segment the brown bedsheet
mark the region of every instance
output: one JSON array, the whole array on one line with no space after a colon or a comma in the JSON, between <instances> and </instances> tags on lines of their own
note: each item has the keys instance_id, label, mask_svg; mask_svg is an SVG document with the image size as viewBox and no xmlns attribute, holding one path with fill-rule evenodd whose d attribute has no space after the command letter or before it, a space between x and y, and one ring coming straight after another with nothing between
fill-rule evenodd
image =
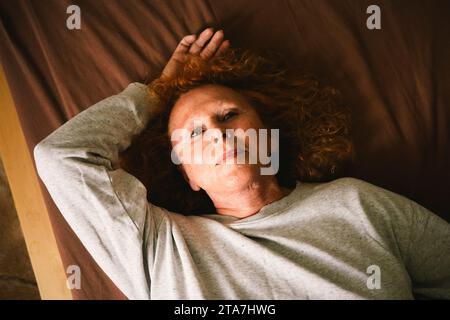
<instances>
[{"instance_id":1,"label":"brown bedsheet","mask_svg":"<svg viewBox=\"0 0 450 320\"><path fill-rule=\"evenodd\" d=\"M118 0L84 1L75 0L17 1L1 0L0 54L30 149L52 131L77 113L103 98L119 92L130 82L141 81L159 72L182 36L199 30L206 25L222 26L234 46L276 49L284 54L290 63L299 65L340 89L354 114L354 134L358 159L347 175L363 179L409 197L450 221L450 1L423 1L398 0L394 1L256 0L122 1ZM45 195L64 264L82 266L82 289L72 291L76 299L121 299L126 298L98 267L58 212L50 197ZM376 2L381 8L382 29L371 31L366 28L366 7ZM81 7L81 30L67 30L66 25L66 7L75 3Z\"/></svg>"}]
</instances>

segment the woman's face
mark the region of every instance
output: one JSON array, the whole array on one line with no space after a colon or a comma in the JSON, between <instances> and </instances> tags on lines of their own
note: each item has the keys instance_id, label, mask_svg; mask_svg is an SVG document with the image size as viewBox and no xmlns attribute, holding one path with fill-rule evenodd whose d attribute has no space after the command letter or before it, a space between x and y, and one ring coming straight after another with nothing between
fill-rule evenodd
<instances>
[{"instance_id":1,"label":"woman's face","mask_svg":"<svg viewBox=\"0 0 450 320\"><path fill-rule=\"evenodd\" d=\"M260 141L260 129L265 128L257 112L241 94L234 90L220 85L205 85L189 91L181 96L174 105L169 118L168 132L171 137L173 150L171 154L176 154L181 164L181 168L185 177L192 189L197 190L203 189L208 192L220 192L236 190L252 183L261 174L259 157L249 156L257 153L258 146L250 137L249 132L255 131ZM270 141L269 137L263 143L266 147Z\"/></svg>"}]
</instances>

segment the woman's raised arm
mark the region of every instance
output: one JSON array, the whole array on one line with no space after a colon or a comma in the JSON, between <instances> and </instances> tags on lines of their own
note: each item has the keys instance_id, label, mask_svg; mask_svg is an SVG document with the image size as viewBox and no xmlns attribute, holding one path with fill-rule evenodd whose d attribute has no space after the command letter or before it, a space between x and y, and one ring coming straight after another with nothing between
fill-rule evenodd
<instances>
[{"instance_id":1,"label":"woman's raised arm","mask_svg":"<svg viewBox=\"0 0 450 320\"><path fill-rule=\"evenodd\" d=\"M147 268L147 260L157 235L157 227L167 211L147 202L147 191L143 184L135 177L118 167L119 153L124 150L131 144L132 138L143 130L151 117L153 107L158 103L156 95L149 95L145 85L138 83L132 83L121 93L102 100L75 116L39 143L34 149L34 156L38 172L59 210L97 263L129 299L148 299L150 295L149 288L150 272ZM206 29L199 36L193 35L187 36L182 39L163 71L160 77L174 77L180 69L187 54L198 54L207 59L221 53L229 46L229 42L224 40L222 31L214 32L210 29ZM146 239L153 239L149 243Z\"/></svg>"},{"instance_id":2,"label":"woman's raised arm","mask_svg":"<svg viewBox=\"0 0 450 320\"><path fill-rule=\"evenodd\" d=\"M75 116L44 139L33 150L38 173L63 216L77 235L93 258L127 297L135 299L145 299L150 297L144 267L143 239L144 227L147 222L150 233L163 213L159 208L147 204L146 189L140 181L123 170L115 167L119 153L130 145L132 137L142 131L151 116L152 101L147 92L147 87L141 83L130 84L122 93L104 99Z\"/></svg>"}]
</instances>

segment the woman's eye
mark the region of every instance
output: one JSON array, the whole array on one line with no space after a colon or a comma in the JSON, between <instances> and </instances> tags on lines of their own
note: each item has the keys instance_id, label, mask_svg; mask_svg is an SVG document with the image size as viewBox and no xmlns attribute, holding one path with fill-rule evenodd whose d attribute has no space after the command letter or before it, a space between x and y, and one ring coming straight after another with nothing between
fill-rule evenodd
<instances>
[{"instance_id":1,"label":"woman's eye","mask_svg":"<svg viewBox=\"0 0 450 320\"><path fill-rule=\"evenodd\" d=\"M237 116L237 113L233 111L231 111L227 113L223 116L222 120L225 121L235 116L236 114Z\"/></svg>"},{"instance_id":2,"label":"woman's eye","mask_svg":"<svg viewBox=\"0 0 450 320\"><path fill-rule=\"evenodd\" d=\"M202 133L202 131L203 131L201 127L197 127L199 128L195 128L192 132L191 134L191 138L194 138Z\"/></svg>"}]
</instances>

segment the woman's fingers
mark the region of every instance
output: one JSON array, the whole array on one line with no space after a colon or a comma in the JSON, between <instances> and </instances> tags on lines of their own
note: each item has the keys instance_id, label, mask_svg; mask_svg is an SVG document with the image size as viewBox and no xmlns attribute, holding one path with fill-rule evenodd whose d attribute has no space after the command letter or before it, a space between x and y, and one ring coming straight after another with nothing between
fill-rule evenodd
<instances>
[{"instance_id":1,"label":"woman's fingers","mask_svg":"<svg viewBox=\"0 0 450 320\"><path fill-rule=\"evenodd\" d=\"M228 40L223 41L220 45L220 46L217 50L215 54L218 56L221 56L230 46L230 41Z\"/></svg>"},{"instance_id":2,"label":"woman's fingers","mask_svg":"<svg viewBox=\"0 0 450 320\"><path fill-rule=\"evenodd\" d=\"M224 34L223 30L220 30L216 32L215 33L209 42L200 53L200 56L205 59L210 59L216 52L220 46L223 42Z\"/></svg>"},{"instance_id":3,"label":"woman's fingers","mask_svg":"<svg viewBox=\"0 0 450 320\"><path fill-rule=\"evenodd\" d=\"M197 39L191 46L189 50L189 53L195 54L199 54L201 52L205 45L210 39L213 35L214 33L212 28L208 28L201 32Z\"/></svg>"},{"instance_id":4,"label":"woman's fingers","mask_svg":"<svg viewBox=\"0 0 450 320\"><path fill-rule=\"evenodd\" d=\"M192 35L185 36L180 42L176 48L174 52L174 54L184 54L189 52L189 50L194 42L197 38L198 37L194 34L190 34Z\"/></svg>"},{"instance_id":5,"label":"woman's fingers","mask_svg":"<svg viewBox=\"0 0 450 320\"><path fill-rule=\"evenodd\" d=\"M208 28L201 32L199 36L193 34L185 36L179 43L168 62L164 68L161 77L171 78L176 76L189 54L199 54L204 59L209 59L216 55L221 55L230 45L230 40L224 40L224 32L221 30L214 32L213 28Z\"/></svg>"},{"instance_id":6,"label":"woman's fingers","mask_svg":"<svg viewBox=\"0 0 450 320\"><path fill-rule=\"evenodd\" d=\"M215 54L220 55L230 46L230 42L227 40L224 41L224 34L223 30L219 30L216 32L214 32L213 28L208 28L203 30L198 37L194 34L186 36L182 39L177 47L174 52L174 56L178 56L180 55L189 53L194 54L199 54L202 58L207 59L212 58Z\"/></svg>"}]
</instances>

